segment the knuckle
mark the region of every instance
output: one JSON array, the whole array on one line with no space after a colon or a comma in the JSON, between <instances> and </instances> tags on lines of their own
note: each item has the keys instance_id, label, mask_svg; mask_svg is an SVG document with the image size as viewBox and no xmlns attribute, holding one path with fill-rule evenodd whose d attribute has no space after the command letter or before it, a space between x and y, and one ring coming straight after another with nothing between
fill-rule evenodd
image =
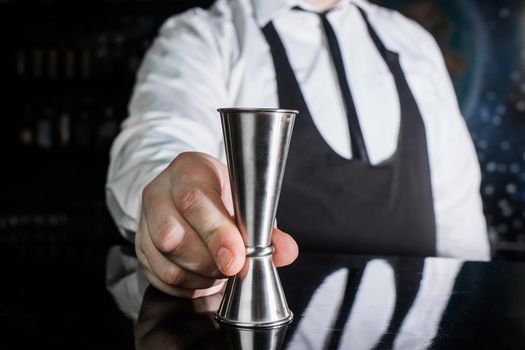
<instances>
[{"instance_id":1,"label":"knuckle","mask_svg":"<svg viewBox=\"0 0 525 350\"><path fill-rule=\"evenodd\" d=\"M182 226L176 222L170 222L165 224L160 228L156 234L156 244L157 248L161 253L165 254L172 253L178 247L182 245L182 241L185 237Z\"/></svg>"},{"instance_id":2,"label":"knuckle","mask_svg":"<svg viewBox=\"0 0 525 350\"><path fill-rule=\"evenodd\" d=\"M151 183L149 183L149 184L145 186L142 192L142 203L148 203L153 200L154 196L154 188L153 190L154 185Z\"/></svg>"},{"instance_id":3,"label":"knuckle","mask_svg":"<svg viewBox=\"0 0 525 350\"><path fill-rule=\"evenodd\" d=\"M188 276L187 272L175 266L171 266L173 267L167 268L162 272L162 276L161 277L164 283L175 286L182 285L186 280Z\"/></svg>"},{"instance_id":4,"label":"knuckle","mask_svg":"<svg viewBox=\"0 0 525 350\"><path fill-rule=\"evenodd\" d=\"M187 188L182 191L179 197L178 201L179 207L182 213L190 212L200 207L204 199L205 195L203 191L200 188L192 186Z\"/></svg>"},{"instance_id":5,"label":"knuckle","mask_svg":"<svg viewBox=\"0 0 525 350\"><path fill-rule=\"evenodd\" d=\"M197 153L196 152L192 152L188 151L186 152L182 152L177 155L173 161L172 164L176 165L185 163L193 161L196 157Z\"/></svg>"},{"instance_id":6,"label":"knuckle","mask_svg":"<svg viewBox=\"0 0 525 350\"><path fill-rule=\"evenodd\" d=\"M197 152L182 152L172 162L173 174L175 174L178 183L183 182L191 182L197 179L205 179L210 177L212 167L210 161L210 156L206 154Z\"/></svg>"}]
</instances>

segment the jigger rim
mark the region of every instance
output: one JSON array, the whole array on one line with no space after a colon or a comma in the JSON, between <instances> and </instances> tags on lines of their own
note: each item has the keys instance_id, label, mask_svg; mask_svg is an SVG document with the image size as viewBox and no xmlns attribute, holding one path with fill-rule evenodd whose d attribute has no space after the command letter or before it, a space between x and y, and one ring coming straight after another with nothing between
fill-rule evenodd
<instances>
[{"instance_id":1,"label":"jigger rim","mask_svg":"<svg viewBox=\"0 0 525 350\"><path fill-rule=\"evenodd\" d=\"M288 309L288 314L284 318L270 321L255 321L249 322L245 321L231 320L221 316L217 313L214 314L214 319L218 322L226 326L236 328L259 329L264 328L268 329L273 328L278 328L282 326L286 325L292 322L294 318L294 314Z\"/></svg>"},{"instance_id":2,"label":"jigger rim","mask_svg":"<svg viewBox=\"0 0 525 350\"><path fill-rule=\"evenodd\" d=\"M273 108L262 108L242 107L229 107L225 108L219 108L216 110L220 113L236 113L241 112L252 113L256 113L260 112L265 113L280 113L295 114L299 114L298 110L287 109Z\"/></svg>"}]
</instances>

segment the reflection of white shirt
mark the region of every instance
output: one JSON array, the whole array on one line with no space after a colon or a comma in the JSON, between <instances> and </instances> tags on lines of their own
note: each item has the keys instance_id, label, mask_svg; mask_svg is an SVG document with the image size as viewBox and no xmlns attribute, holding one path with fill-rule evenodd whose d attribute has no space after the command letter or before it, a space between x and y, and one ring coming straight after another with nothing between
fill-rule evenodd
<instances>
[{"instance_id":1,"label":"reflection of white shirt","mask_svg":"<svg viewBox=\"0 0 525 350\"><path fill-rule=\"evenodd\" d=\"M275 73L267 44L258 28L272 19L285 45L316 125L322 135L334 151L347 158L352 157L346 119L336 78L317 15L289 9L294 5L309 6L301 1L285 0L219 0L208 10L194 9L168 19L162 27L159 36L147 53L139 71L133 97L129 108L130 114L112 148L107 187L108 205L121 230L136 230L142 189L170 163L176 155L184 151L201 151L225 161L220 122L216 108L229 106L277 107ZM370 21L387 47L400 54L401 63L421 111L426 128L437 226L437 249L439 255L485 260L489 255L485 224L479 194L480 172L474 149L460 111L439 49L429 34L413 22L395 12L378 7L363 0L341 0L328 17L338 37L361 126L371 161L375 164L391 156L395 150L399 125L399 104L393 80L386 65L377 51L355 6L359 5L368 13Z\"/></svg>"},{"instance_id":2,"label":"reflection of white shirt","mask_svg":"<svg viewBox=\"0 0 525 350\"><path fill-rule=\"evenodd\" d=\"M396 305L400 306L408 302L397 295L395 271L387 260L373 259L368 262L363 270L361 279L347 319L345 320L343 329L335 329L335 321L344 310L340 309L345 293L349 273L346 267L329 274L318 287L310 299L307 307L298 320L297 328L286 347L287 350L298 349L321 349L330 341L329 337L341 334L339 349L365 350L377 348L379 340L384 336L393 317ZM419 286L414 300L406 314L400 315L403 319L400 329L396 331L393 349L423 350L428 348L437 333L443 314L451 296L455 281L463 264L462 260L431 258L426 258ZM409 261L403 261L402 268L408 266ZM411 278L420 278L415 273Z\"/></svg>"},{"instance_id":3,"label":"reflection of white shirt","mask_svg":"<svg viewBox=\"0 0 525 350\"><path fill-rule=\"evenodd\" d=\"M146 279L140 268L136 257L124 253L122 247L118 246L112 246L108 252L106 260L106 287L113 297L120 310L135 322L137 321L140 309L145 291L149 284Z\"/></svg>"}]
</instances>

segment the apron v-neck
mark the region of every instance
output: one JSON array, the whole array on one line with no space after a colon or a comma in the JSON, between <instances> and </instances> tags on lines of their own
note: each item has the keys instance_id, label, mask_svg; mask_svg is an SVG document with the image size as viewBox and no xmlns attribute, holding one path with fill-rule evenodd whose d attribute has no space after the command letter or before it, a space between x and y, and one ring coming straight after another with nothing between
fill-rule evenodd
<instances>
[{"instance_id":1,"label":"apron v-neck","mask_svg":"<svg viewBox=\"0 0 525 350\"><path fill-rule=\"evenodd\" d=\"M311 251L327 251L366 254L434 256L436 252L436 229L427 145L424 125L419 108L407 82L400 63L398 54L387 49L369 22L365 11L359 8L371 39L387 65L393 77L399 99L400 111L400 124L396 151L389 159L375 165L355 159L347 159L337 154L326 142L315 126L298 81L289 60L284 46L272 22L268 23L262 30L270 48L275 70L279 107L299 110L299 115L296 119L285 172L277 215L279 227L293 235L301 249Z\"/></svg>"}]
</instances>

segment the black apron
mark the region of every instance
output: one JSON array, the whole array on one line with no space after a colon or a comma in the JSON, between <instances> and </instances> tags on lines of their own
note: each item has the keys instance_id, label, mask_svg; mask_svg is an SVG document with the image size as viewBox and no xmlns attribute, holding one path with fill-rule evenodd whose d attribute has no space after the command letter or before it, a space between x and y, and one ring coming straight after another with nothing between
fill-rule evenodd
<instances>
[{"instance_id":1,"label":"black apron","mask_svg":"<svg viewBox=\"0 0 525 350\"><path fill-rule=\"evenodd\" d=\"M401 111L397 149L391 157L376 166L356 159L346 159L336 154L325 141L315 126L281 40L272 23L267 24L262 30L269 45L275 68L279 107L299 110L299 115L296 119L285 172L277 215L279 227L293 235L301 250L342 252L360 254L401 255L434 256L436 252L435 241L436 232L428 155L425 131L420 111L404 76L397 53L387 50L370 24L364 11L359 9L366 23L370 36L389 68L395 82Z\"/></svg>"}]
</instances>

